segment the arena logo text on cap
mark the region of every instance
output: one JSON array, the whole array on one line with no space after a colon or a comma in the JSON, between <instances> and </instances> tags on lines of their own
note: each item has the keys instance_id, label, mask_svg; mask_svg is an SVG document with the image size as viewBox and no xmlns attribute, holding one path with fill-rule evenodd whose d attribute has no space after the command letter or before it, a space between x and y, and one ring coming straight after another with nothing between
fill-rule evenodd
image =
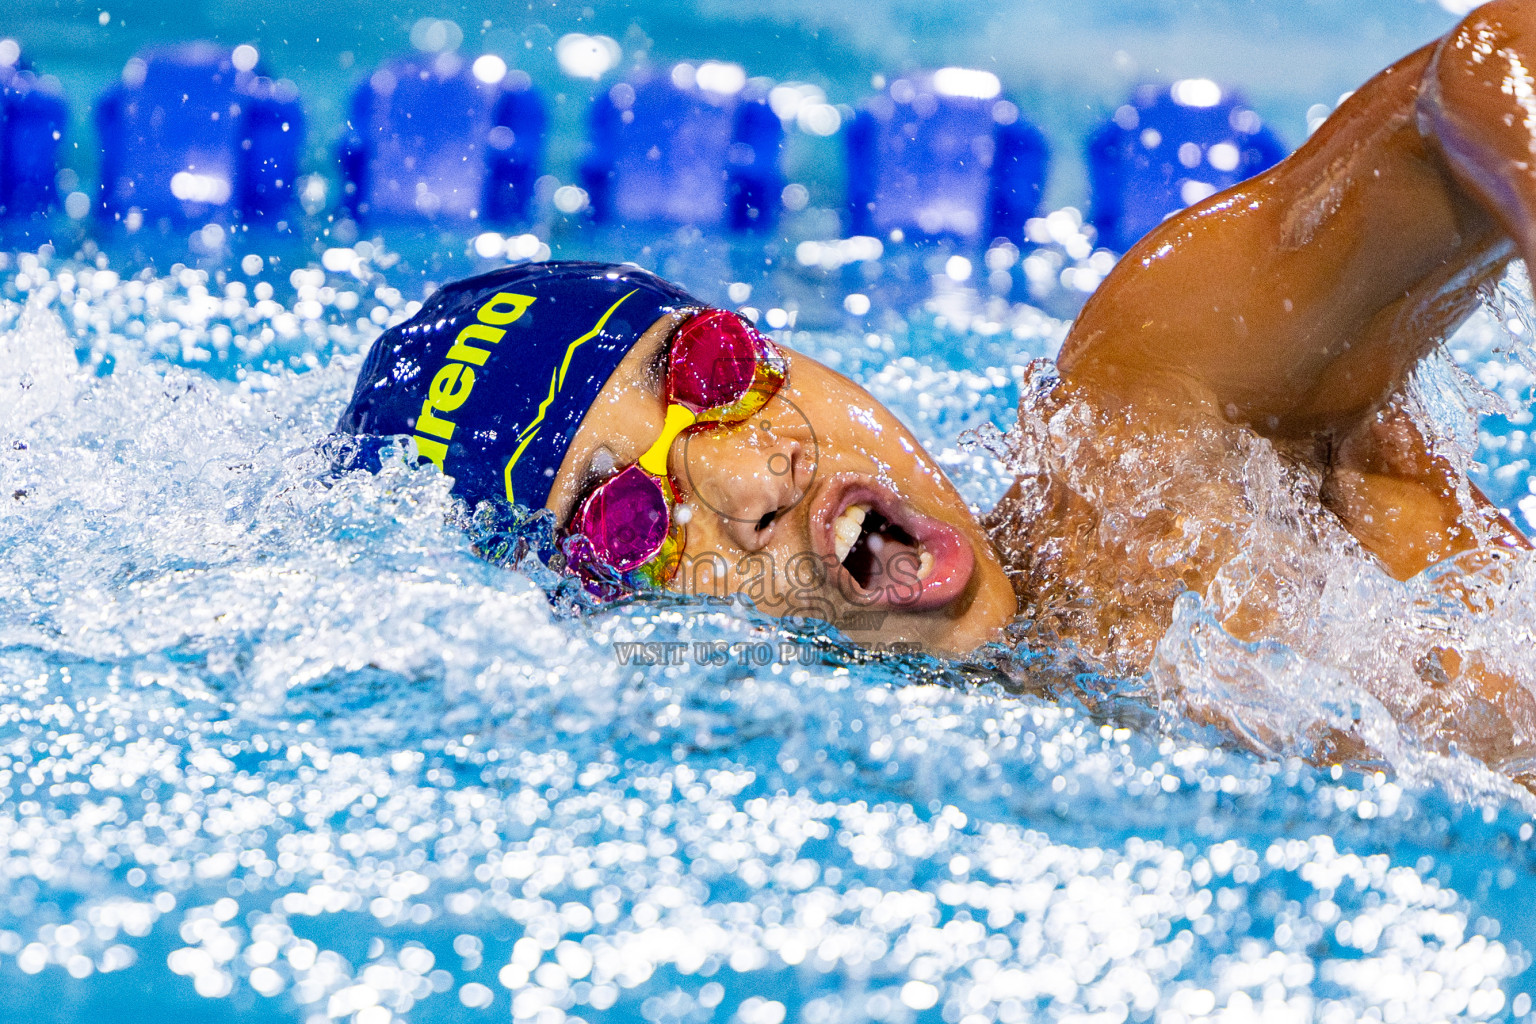
<instances>
[{"instance_id":1,"label":"arena logo text on cap","mask_svg":"<svg viewBox=\"0 0 1536 1024\"><path fill-rule=\"evenodd\" d=\"M473 390L476 377L474 367L484 365L490 353L490 349L474 347L470 341L498 344L506 334L506 327L517 321L536 300L533 296L499 292L477 309L476 321L460 331L446 356L446 361L430 381L427 395L422 402L413 437L419 455L430 460L442 472L448 451L446 442L451 441L457 425L454 421L437 414L455 412L468 400ZM509 469L508 476L508 499L512 500Z\"/></svg>"}]
</instances>

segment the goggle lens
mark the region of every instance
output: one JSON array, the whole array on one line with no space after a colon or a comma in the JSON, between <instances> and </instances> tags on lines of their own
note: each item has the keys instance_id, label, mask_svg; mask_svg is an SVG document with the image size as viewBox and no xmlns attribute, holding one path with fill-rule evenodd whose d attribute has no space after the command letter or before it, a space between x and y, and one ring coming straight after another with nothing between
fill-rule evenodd
<instances>
[{"instance_id":1,"label":"goggle lens","mask_svg":"<svg viewBox=\"0 0 1536 1024\"><path fill-rule=\"evenodd\" d=\"M633 570L651 559L665 543L671 523L669 505L661 482L636 466L630 466L594 490L582 506L577 525L578 531L589 540L601 561L622 572Z\"/></svg>"},{"instance_id":2,"label":"goggle lens","mask_svg":"<svg viewBox=\"0 0 1536 1024\"><path fill-rule=\"evenodd\" d=\"M686 407L706 422L734 422L748 417L762 407L783 384L785 373L785 359L776 345L735 314L720 309L695 314L679 328L673 341L668 374L668 399Z\"/></svg>"}]
</instances>

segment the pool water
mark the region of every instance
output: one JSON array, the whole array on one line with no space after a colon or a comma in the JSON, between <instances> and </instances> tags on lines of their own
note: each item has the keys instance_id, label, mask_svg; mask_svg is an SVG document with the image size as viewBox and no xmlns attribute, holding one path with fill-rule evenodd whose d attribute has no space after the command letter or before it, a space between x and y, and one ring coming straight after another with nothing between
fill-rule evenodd
<instances>
[{"instance_id":1,"label":"pool water","mask_svg":"<svg viewBox=\"0 0 1536 1024\"><path fill-rule=\"evenodd\" d=\"M371 339L412 313L430 285L483 267L466 239L338 244L317 220L301 240L241 239L229 255L190 256L176 243L106 239L0 253L0 917L0 1021L409 1021L960 1021L1535 1020L1536 800L1468 757L1392 738L1377 770L1311 768L1282 743L1267 756L1156 701L1148 680L1097 677L1060 650L994 650L966 664L859 651L828 630L765 619L744 606L649 598L597 607L529 557L487 564L470 547L504 524L464 521L440 476L387 459L382 473L340 472L332 427ZM1053 354L1068 326L1058 315L980 294L941 275L917 304L877 306L867 317L807 316L780 336L859 380L907 422L980 508L998 499L1008 471L982 438L1010 425L1032 359ZM1432 409L1483 463L1477 478L1518 517L1529 491L1528 287L1517 272L1426 376L1431 400L1474 378L1485 390ZM841 277L761 264L761 249L683 234L645 238L574 231L546 239L553 255L636 255L714 300L748 284L752 302L841 306ZM1189 680L1265 679L1267 723L1304 729L1318 714L1372 721L1373 703L1344 679L1314 701L1326 665L1302 653L1223 645L1187 606L1165 642ZM692 8L710 46L740 47L747 28L808 22L798 41L854 52L857 65L983 47L988 21L946 8L919 39L925 8L889 5L868 19L919 42L861 41L857 19L798 4L749 22L742 6ZM1287 20L1283 38L1348 77L1336 20L1357 27L1363 61L1381 64L1450 23L1439 7L1406 2L1370 4L1348 18L1320 3ZM1248 5L1170 4L1084 14L1106 40L1135 28L1184 61L1201 26L1239 46ZM619 35L637 18L662 52L671 15L551 10L539 24L554 35L577 23ZM379 10L349 45L382 52L428 13ZM1072 27L1025 3L999 19L1044 18L1046 40L1077 38ZM204 14L210 34L249 30L256 13ZM92 69L141 42L104 35ZM345 76L315 65L316 94L341 94ZM341 43L305 43L294 30L294 66ZM1209 689L1239 723L1254 706ZM1343 628L1376 628L1359 606ZM1085 93L1114 77L1090 68ZM1280 87L1263 101L1291 110Z\"/></svg>"},{"instance_id":2,"label":"pool water","mask_svg":"<svg viewBox=\"0 0 1536 1024\"><path fill-rule=\"evenodd\" d=\"M1161 721L1127 683L1065 683L1029 654L985 666L869 657L820 632L795 633L744 608L651 601L591 608L534 564L511 570L476 559L437 475L391 462L380 475L336 473L323 443L370 337L412 308L371 263L345 275L300 269L277 291L184 268L135 276L23 254L13 266L1 353L10 389L5 408L0 786L0 963L11 1019L442 1019L481 1009L522 1019L1013 1020L1097 1014L1123 1019L1193 1020L1223 1011L1294 1019L1525 1015L1533 900L1530 804L1473 763L1410 754L1396 779L1258 758L1187 722ZM960 430L1007 417L1023 355L1051 351L1062 325L1022 313L1008 329L981 321L958 333L921 314L905 336L794 333L790 341L839 362L908 419L980 501L1002 484L999 466L953 443ZM638 665L633 642L676 644L680 665Z\"/></svg>"}]
</instances>

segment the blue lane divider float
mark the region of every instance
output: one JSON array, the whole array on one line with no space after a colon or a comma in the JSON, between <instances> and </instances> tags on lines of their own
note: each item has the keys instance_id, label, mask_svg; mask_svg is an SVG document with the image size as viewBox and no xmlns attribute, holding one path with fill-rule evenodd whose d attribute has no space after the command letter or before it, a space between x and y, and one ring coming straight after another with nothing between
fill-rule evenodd
<instances>
[{"instance_id":1,"label":"blue lane divider float","mask_svg":"<svg viewBox=\"0 0 1536 1024\"><path fill-rule=\"evenodd\" d=\"M232 50L208 42L147 49L126 64L121 81L99 97L95 119L102 148L100 210L108 219L122 221L130 230L165 219L174 224L237 220L249 224L277 224L289 213L300 163L304 116L293 83L266 77L255 48L245 44Z\"/></svg>"},{"instance_id":2,"label":"blue lane divider float","mask_svg":"<svg viewBox=\"0 0 1536 1024\"><path fill-rule=\"evenodd\" d=\"M705 227L766 231L773 225L783 182L779 163L784 129L767 101L767 89L734 64L709 60L697 66L682 62L658 74L640 74L615 85L597 98L591 112L589 151L580 171L597 222L624 224L649 223L690 224Z\"/></svg>"},{"instance_id":3,"label":"blue lane divider float","mask_svg":"<svg viewBox=\"0 0 1536 1024\"><path fill-rule=\"evenodd\" d=\"M1185 79L1169 85L1144 84L1090 139L1088 151L1093 203L1091 219L1104 245L1123 252L1169 215L1271 167L1286 155L1286 149L1240 96L1207 79Z\"/></svg>"},{"instance_id":4,"label":"blue lane divider float","mask_svg":"<svg viewBox=\"0 0 1536 1024\"><path fill-rule=\"evenodd\" d=\"M46 211L54 201L58 149L67 120L67 107L56 80L38 76L23 57L19 45L12 39L0 39L0 216L8 218L27 218Z\"/></svg>"},{"instance_id":5,"label":"blue lane divider float","mask_svg":"<svg viewBox=\"0 0 1536 1024\"><path fill-rule=\"evenodd\" d=\"M480 219L495 222L527 220L542 156L546 118L543 100L526 73L508 69L503 59L487 53L470 62L448 52L432 58L400 58L381 66L354 93L348 133L341 145L343 204L358 219L427 219L463 222Z\"/></svg>"},{"instance_id":6,"label":"blue lane divider float","mask_svg":"<svg viewBox=\"0 0 1536 1024\"><path fill-rule=\"evenodd\" d=\"M1025 224L1039 206L1050 154L1042 134L1021 116L1018 106L1002 96L1000 81L992 73L958 67L898 77L881 94L864 101L847 134L848 200L851 233L885 238L895 232L920 238L949 238L972 244L999 238L1021 241Z\"/></svg>"}]
</instances>

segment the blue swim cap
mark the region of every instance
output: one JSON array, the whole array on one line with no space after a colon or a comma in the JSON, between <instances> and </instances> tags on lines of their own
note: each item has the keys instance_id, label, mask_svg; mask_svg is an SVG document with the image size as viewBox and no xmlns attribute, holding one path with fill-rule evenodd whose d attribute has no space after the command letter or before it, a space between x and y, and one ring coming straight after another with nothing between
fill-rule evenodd
<instances>
[{"instance_id":1,"label":"blue swim cap","mask_svg":"<svg viewBox=\"0 0 1536 1024\"><path fill-rule=\"evenodd\" d=\"M642 334L665 313L705 305L682 290L637 267L584 262L546 262L509 267L442 287L412 319L387 331L376 340L360 372L352 400L338 423L338 430L367 435L412 435L419 453L454 479L453 492L470 504L499 497L533 508L543 507L576 429L609 377Z\"/></svg>"}]
</instances>

